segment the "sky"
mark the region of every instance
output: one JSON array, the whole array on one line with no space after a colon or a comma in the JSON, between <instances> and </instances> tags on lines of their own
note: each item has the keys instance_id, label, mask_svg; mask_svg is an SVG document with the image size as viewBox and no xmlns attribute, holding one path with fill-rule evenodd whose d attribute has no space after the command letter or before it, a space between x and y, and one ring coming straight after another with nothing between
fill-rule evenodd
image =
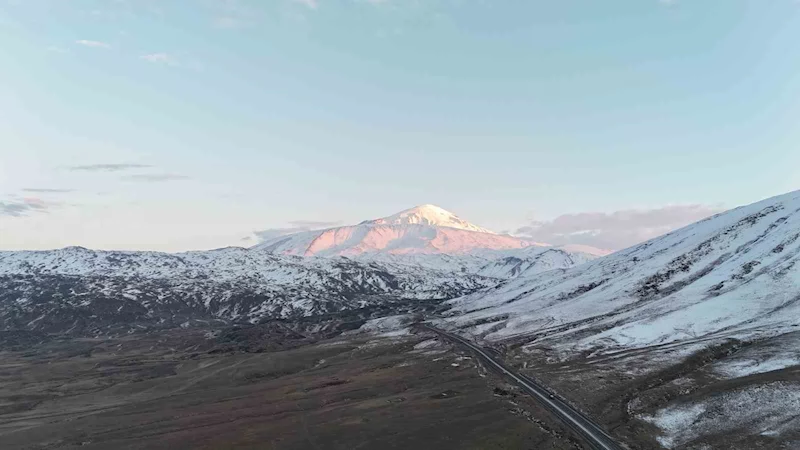
<instances>
[{"instance_id":1,"label":"sky","mask_svg":"<svg viewBox=\"0 0 800 450\"><path fill-rule=\"evenodd\" d=\"M170 251L252 245L271 230L350 223L388 215L421 204L437 204L480 226L535 238L620 248L722 210L800 188L800 2L791 0L121 0L0 0L0 249L44 249L75 245L105 249L146 249Z\"/></svg>"}]
</instances>

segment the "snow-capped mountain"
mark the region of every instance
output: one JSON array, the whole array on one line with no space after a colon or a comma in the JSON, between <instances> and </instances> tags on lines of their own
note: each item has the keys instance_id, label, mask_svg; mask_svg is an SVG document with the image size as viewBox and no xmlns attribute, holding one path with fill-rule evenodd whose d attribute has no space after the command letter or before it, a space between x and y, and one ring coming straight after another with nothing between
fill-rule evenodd
<instances>
[{"instance_id":1,"label":"snow-capped mountain","mask_svg":"<svg viewBox=\"0 0 800 450\"><path fill-rule=\"evenodd\" d=\"M452 315L445 323L454 329L466 329L488 341L512 340L568 350L602 351L625 348L635 348L683 341L735 337L743 340L800 330L800 190L723 213L633 247L579 266L540 273L507 281L498 286L451 301Z\"/></svg>"},{"instance_id":2,"label":"snow-capped mountain","mask_svg":"<svg viewBox=\"0 0 800 450\"><path fill-rule=\"evenodd\" d=\"M497 283L497 279L470 274L455 273L388 262L359 262L342 258L305 258L273 254L253 249L231 248L212 251L179 253L96 251L76 247L50 251L0 252L0 328L83 334L111 329L177 325L196 320L256 321L266 318L282 318L315 315L370 307L403 300L414 301L451 298Z\"/></svg>"},{"instance_id":3,"label":"snow-capped mountain","mask_svg":"<svg viewBox=\"0 0 800 450\"><path fill-rule=\"evenodd\" d=\"M361 262L377 262L419 267L435 270L484 276L503 279L559 268L567 268L593 259L607 253L590 247L570 248L557 248L506 235L500 235L489 230L470 223L439 207L432 205L422 205L384 218L368 220L356 225L304 232L272 239L253 248L277 254L328 257L344 256Z\"/></svg>"},{"instance_id":4,"label":"snow-capped mountain","mask_svg":"<svg viewBox=\"0 0 800 450\"><path fill-rule=\"evenodd\" d=\"M451 228L482 233L497 234L492 231L470 223L460 218L452 213L434 205L426 204L383 218L362 222L362 225L426 225Z\"/></svg>"},{"instance_id":5,"label":"snow-capped mountain","mask_svg":"<svg viewBox=\"0 0 800 450\"><path fill-rule=\"evenodd\" d=\"M407 254L468 254L475 251L487 250L510 250L543 245L506 235L500 235L468 222L441 208L431 205L423 205L383 218L366 221L356 225L304 232L272 239L259 244L256 248L280 254L308 256L340 256L357 257L364 254L381 253L400 255Z\"/></svg>"}]
</instances>

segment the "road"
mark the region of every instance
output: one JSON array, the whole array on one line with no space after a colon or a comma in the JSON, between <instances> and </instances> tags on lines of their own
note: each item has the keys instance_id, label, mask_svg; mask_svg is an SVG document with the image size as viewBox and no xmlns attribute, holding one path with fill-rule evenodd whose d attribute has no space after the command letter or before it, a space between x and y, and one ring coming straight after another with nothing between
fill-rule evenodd
<instances>
[{"instance_id":1,"label":"road","mask_svg":"<svg viewBox=\"0 0 800 450\"><path fill-rule=\"evenodd\" d=\"M466 347L480 357L484 364L495 369L513 381L522 389L533 397L544 407L571 429L586 440L592 449L599 450L624 450L618 443L596 423L585 415L551 393L541 385L535 381L510 369L490 353L482 348L463 338L423 323L423 327L459 344Z\"/></svg>"}]
</instances>

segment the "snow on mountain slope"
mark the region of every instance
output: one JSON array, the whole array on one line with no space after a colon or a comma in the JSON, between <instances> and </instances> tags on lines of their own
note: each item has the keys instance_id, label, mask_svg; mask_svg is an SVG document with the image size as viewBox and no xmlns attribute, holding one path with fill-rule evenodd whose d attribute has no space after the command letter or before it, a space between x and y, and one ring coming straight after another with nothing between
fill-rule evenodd
<instances>
[{"instance_id":1,"label":"snow on mountain slope","mask_svg":"<svg viewBox=\"0 0 800 450\"><path fill-rule=\"evenodd\" d=\"M361 263L343 258L304 258L273 254L253 249L229 248L205 252L178 253L95 251L77 247L50 251L0 252L0 326L4 329L27 329L47 331L85 330L94 327L151 325L156 324L173 325L191 320L240 320L253 322L265 318L304 316L344 311L401 300L447 299L494 284L497 280L479 276L446 272L386 262Z\"/></svg>"},{"instance_id":2,"label":"snow on mountain slope","mask_svg":"<svg viewBox=\"0 0 800 450\"><path fill-rule=\"evenodd\" d=\"M280 254L307 256L356 256L367 253L414 254L462 254L479 249L516 249L534 245L515 237L427 225L408 224L404 225L379 225L370 223L315 231L309 231L269 240L254 247Z\"/></svg>"},{"instance_id":3,"label":"snow on mountain slope","mask_svg":"<svg viewBox=\"0 0 800 450\"><path fill-rule=\"evenodd\" d=\"M466 254L404 254L368 253L352 257L356 260L364 262L369 261L375 261L383 263L392 263L457 273L474 274L503 280L525 275L529 275L550 270L568 268L595 259L594 255L588 253L572 252L559 248L537 246L518 249L504 250L495 250L487 249Z\"/></svg>"},{"instance_id":4,"label":"snow on mountain slope","mask_svg":"<svg viewBox=\"0 0 800 450\"><path fill-rule=\"evenodd\" d=\"M605 351L708 338L727 337L748 338L797 330L800 325L800 190L726 212L633 247L576 267L551 271L514 279L493 288L452 300L452 316L446 322L449 327L464 329L489 341L512 340L554 346L564 351L587 350Z\"/></svg>"},{"instance_id":5,"label":"snow on mountain slope","mask_svg":"<svg viewBox=\"0 0 800 450\"><path fill-rule=\"evenodd\" d=\"M489 234L497 234L492 231L472 224L458 217L452 213L434 205L426 204L383 218L362 222L362 225L427 225L439 227L444 227Z\"/></svg>"},{"instance_id":6,"label":"snow on mountain slope","mask_svg":"<svg viewBox=\"0 0 800 450\"><path fill-rule=\"evenodd\" d=\"M305 232L275 238L259 244L256 248L276 253L306 256L356 256L368 253L411 254L465 254L473 251L486 249L499 250L516 249L540 245L521 239L506 235L500 235L472 224L440 208L430 205L423 205L388 217L363 222L357 225Z\"/></svg>"},{"instance_id":7,"label":"snow on mountain slope","mask_svg":"<svg viewBox=\"0 0 800 450\"><path fill-rule=\"evenodd\" d=\"M355 256L366 253L415 254L463 254L478 249L516 249L535 245L514 237L451 228L417 224L385 225L365 223L359 225L304 232L269 240L255 247L276 253L305 256Z\"/></svg>"}]
</instances>

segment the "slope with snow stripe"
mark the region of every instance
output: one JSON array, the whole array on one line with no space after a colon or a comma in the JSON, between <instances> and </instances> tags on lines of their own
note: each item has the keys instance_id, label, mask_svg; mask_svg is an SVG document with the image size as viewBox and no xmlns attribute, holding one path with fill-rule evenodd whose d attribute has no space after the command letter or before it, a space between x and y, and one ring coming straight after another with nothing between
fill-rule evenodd
<instances>
[{"instance_id":1,"label":"slope with snow stripe","mask_svg":"<svg viewBox=\"0 0 800 450\"><path fill-rule=\"evenodd\" d=\"M486 340L518 339L556 344L566 349L609 349L639 347L712 336L751 337L767 333L779 333L796 329L800 323L800 195L798 191L729 211L636 246L576 267L542 273L509 281L495 288L450 301L454 309L448 326L480 331Z\"/></svg>"}]
</instances>

